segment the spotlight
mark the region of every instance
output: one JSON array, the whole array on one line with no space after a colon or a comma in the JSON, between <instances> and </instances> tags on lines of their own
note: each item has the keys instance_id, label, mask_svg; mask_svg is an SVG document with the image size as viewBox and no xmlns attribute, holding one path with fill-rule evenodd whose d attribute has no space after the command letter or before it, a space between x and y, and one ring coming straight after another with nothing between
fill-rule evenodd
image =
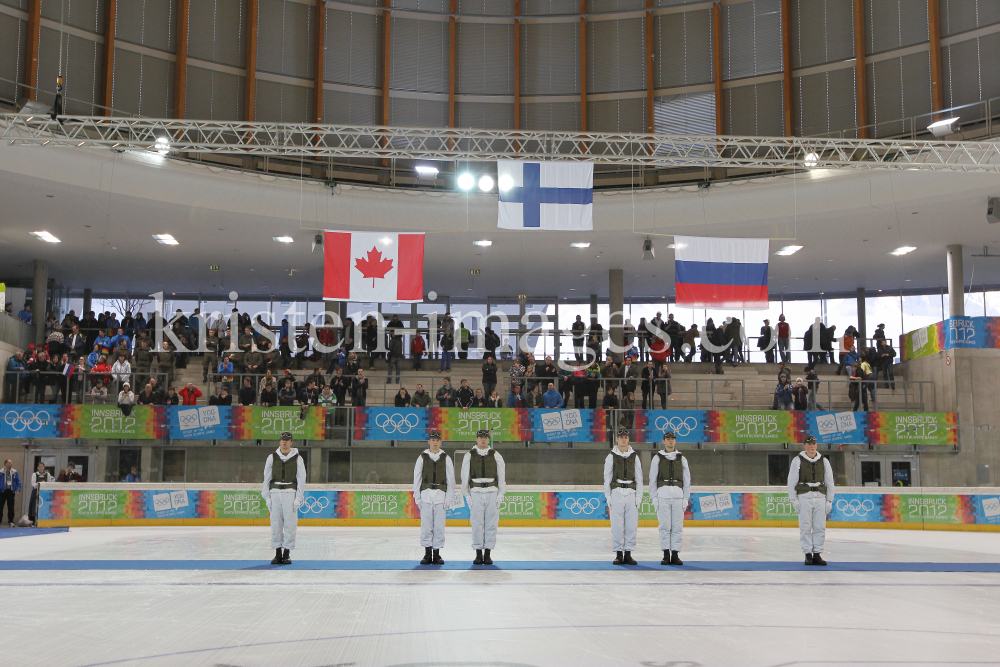
<instances>
[{"instance_id":1,"label":"spotlight","mask_svg":"<svg viewBox=\"0 0 1000 667\"><path fill-rule=\"evenodd\" d=\"M814 167L817 165L819 158L818 153L811 152L806 155L804 159L804 163L806 167Z\"/></svg>"},{"instance_id":2,"label":"spotlight","mask_svg":"<svg viewBox=\"0 0 1000 667\"><path fill-rule=\"evenodd\" d=\"M499 176L498 181L498 189L501 191L507 191L513 187L513 179L507 174Z\"/></svg>"},{"instance_id":3,"label":"spotlight","mask_svg":"<svg viewBox=\"0 0 1000 667\"><path fill-rule=\"evenodd\" d=\"M474 178L471 174L467 173L462 173L458 178L457 183L459 188L463 190L470 190L474 185Z\"/></svg>"},{"instance_id":4,"label":"spotlight","mask_svg":"<svg viewBox=\"0 0 1000 667\"><path fill-rule=\"evenodd\" d=\"M486 192L490 191L493 187L494 183L492 178L488 175L483 175L479 180L479 187L481 191Z\"/></svg>"},{"instance_id":5,"label":"spotlight","mask_svg":"<svg viewBox=\"0 0 1000 667\"><path fill-rule=\"evenodd\" d=\"M935 122L927 126L927 129L936 137L943 137L954 133L953 126L954 123L959 120L959 117L953 117Z\"/></svg>"},{"instance_id":6,"label":"spotlight","mask_svg":"<svg viewBox=\"0 0 1000 667\"><path fill-rule=\"evenodd\" d=\"M169 150L169 144L168 140L164 137L157 137L155 144L155 150L162 155L168 154Z\"/></svg>"},{"instance_id":7,"label":"spotlight","mask_svg":"<svg viewBox=\"0 0 1000 667\"><path fill-rule=\"evenodd\" d=\"M439 171L436 167L424 165L419 165L414 168L418 175L418 180L435 180Z\"/></svg>"}]
</instances>

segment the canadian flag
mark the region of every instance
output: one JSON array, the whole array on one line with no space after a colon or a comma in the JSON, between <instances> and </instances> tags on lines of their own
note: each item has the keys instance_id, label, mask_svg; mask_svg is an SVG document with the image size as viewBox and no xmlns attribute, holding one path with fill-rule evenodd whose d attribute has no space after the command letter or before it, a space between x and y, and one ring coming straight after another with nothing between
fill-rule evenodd
<instances>
[{"instance_id":1,"label":"canadian flag","mask_svg":"<svg viewBox=\"0 0 1000 667\"><path fill-rule=\"evenodd\" d=\"M327 231L324 238L325 269L324 274L324 300L366 302L419 302L423 300L424 233L341 232Z\"/></svg>"}]
</instances>

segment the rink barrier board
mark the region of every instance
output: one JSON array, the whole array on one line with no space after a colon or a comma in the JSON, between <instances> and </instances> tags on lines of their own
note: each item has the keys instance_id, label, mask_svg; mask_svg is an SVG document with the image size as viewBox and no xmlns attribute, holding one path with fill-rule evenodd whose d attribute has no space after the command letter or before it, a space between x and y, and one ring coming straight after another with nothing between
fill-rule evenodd
<instances>
[{"instance_id":1,"label":"rink barrier board","mask_svg":"<svg viewBox=\"0 0 1000 667\"><path fill-rule=\"evenodd\" d=\"M297 441L325 441L330 416L324 407L308 407L304 412L298 407L220 406L135 406L127 417L117 406L86 405L0 404L0 439L36 439L223 440L277 440L281 432L289 430ZM820 444L853 445L905 444L910 445L951 446L958 445L957 413L710 410L634 410L631 436L635 442L660 442L664 431L673 430L679 443L780 444L799 442L806 436L814 436ZM494 442L608 442L609 433L605 409L487 409L354 407L354 440L424 442L432 428L442 432L446 450L469 447L480 429L490 430Z\"/></svg>"}]
</instances>

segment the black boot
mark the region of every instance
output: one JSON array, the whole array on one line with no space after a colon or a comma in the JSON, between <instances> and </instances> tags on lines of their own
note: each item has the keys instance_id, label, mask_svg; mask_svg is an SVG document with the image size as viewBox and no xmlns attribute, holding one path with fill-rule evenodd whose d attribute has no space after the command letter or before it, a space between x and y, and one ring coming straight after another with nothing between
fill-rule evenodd
<instances>
[{"instance_id":1,"label":"black boot","mask_svg":"<svg viewBox=\"0 0 1000 667\"><path fill-rule=\"evenodd\" d=\"M292 564L290 557L290 552L287 548L283 550L283 554L281 560L281 564L286 565Z\"/></svg>"},{"instance_id":2,"label":"black boot","mask_svg":"<svg viewBox=\"0 0 1000 667\"><path fill-rule=\"evenodd\" d=\"M624 556L623 563L627 565L636 565L637 563L631 556L631 551L625 551Z\"/></svg>"},{"instance_id":3,"label":"black boot","mask_svg":"<svg viewBox=\"0 0 1000 667\"><path fill-rule=\"evenodd\" d=\"M423 558L420 562L421 565L428 565L432 563L433 556L432 555L432 547L425 547L425 553Z\"/></svg>"},{"instance_id":4,"label":"black boot","mask_svg":"<svg viewBox=\"0 0 1000 667\"><path fill-rule=\"evenodd\" d=\"M432 554L432 563L436 565L442 565L445 563L441 557L438 549L433 549Z\"/></svg>"},{"instance_id":5,"label":"black boot","mask_svg":"<svg viewBox=\"0 0 1000 667\"><path fill-rule=\"evenodd\" d=\"M806 553L805 556L804 564L807 565L812 565L814 564L813 555L812 553Z\"/></svg>"},{"instance_id":6,"label":"black boot","mask_svg":"<svg viewBox=\"0 0 1000 667\"><path fill-rule=\"evenodd\" d=\"M488 565L492 565L493 563L491 556L491 549L484 549L483 564Z\"/></svg>"},{"instance_id":7,"label":"black boot","mask_svg":"<svg viewBox=\"0 0 1000 667\"><path fill-rule=\"evenodd\" d=\"M679 557L679 551L672 551L671 565L683 565L683 563Z\"/></svg>"},{"instance_id":8,"label":"black boot","mask_svg":"<svg viewBox=\"0 0 1000 667\"><path fill-rule=\"evenodd\" d=\"M660 563L662 565L671 565L671 556L669 550L663 550L663 558Z\"/></svg>"},{"instance_id":9,"label":"black boot","mask_svg":"<svg viewBox=\"0 0 1000 667\"><path fill-rule=\"evenodd\" d=\"M623 560L623 552L621 551L617 551L615 561L614 559L613 564L618 565L622 565L624 561Z\"/></svg>"},{"instance_id":10,"label":"black boot","mask_svg":"<svg viewBox=\"0 0 1000 667\"><path fill-rule=\"evenodd\" d=\"M812 564L819 566L826 566L827 562L822 558L820 553L812 553Z\"/></svg>"},{"instance_id":11,"label":"black boot","mask_svg":"<svg viewBox=\"0 0 1000 667\"><path fill-rule=\"evenodd\" d=\"M280 565L282 562L282 552L281 548L277 548L276 553L274 558L271 562L272 565Z\"/></svg>"},{"instance_id":12,"label":"black boot","mask_svg":"<svg viewBox=\"0 0 1000 667\"><path fill-rule=\"evenodd\" d=\"M473 562L473 565L480 565L484 564L483 553L482 549L476 549L476 556Z\"/></svg>"}]
</instances>

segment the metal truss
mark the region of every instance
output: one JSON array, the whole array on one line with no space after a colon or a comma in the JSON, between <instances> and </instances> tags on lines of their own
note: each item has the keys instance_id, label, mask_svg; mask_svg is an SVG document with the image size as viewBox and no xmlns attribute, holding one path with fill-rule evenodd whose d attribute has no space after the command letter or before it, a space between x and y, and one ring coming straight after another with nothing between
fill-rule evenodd
<instances>
[{"instance_id":1,"label":"metal truss","mask_svg":"<svg viewBox=\"0 0 1000 667\"><path fill-rule=\"evenodd\" d=\"M52 146L102 147L123 150L292 157L371 158L455 161L490 161L501 159L563 160L658 167L778 168L877 168L1000 172L1000 145L989 141L921 141L901 139L863 139L646 134L390 127L67 116L53 120L45 115L1 114L2 137L10 143Z\"/></svg>"}]
</instances>

